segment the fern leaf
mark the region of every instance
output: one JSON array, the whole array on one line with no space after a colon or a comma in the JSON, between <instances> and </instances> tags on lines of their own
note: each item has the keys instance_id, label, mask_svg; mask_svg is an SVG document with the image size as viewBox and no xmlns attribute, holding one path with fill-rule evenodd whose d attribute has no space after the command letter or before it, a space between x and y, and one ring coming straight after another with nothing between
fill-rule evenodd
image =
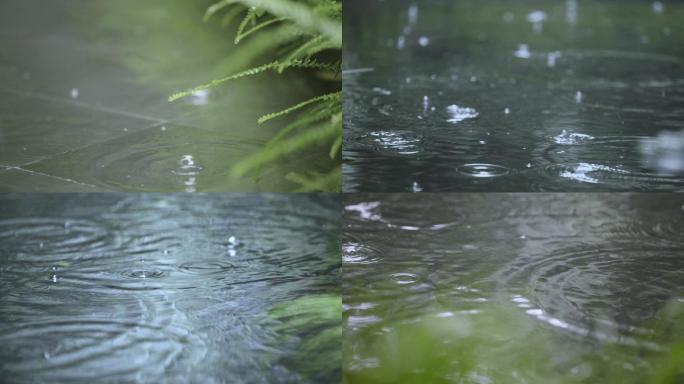
<instances>
[{"instance_id":1,"label":"fern leaf","mask_svg":"<svg viewBox=\"0 0 684 384\"><path fill-rule=\"evenodd\" d=\"M258 119L258 123L261 124L265 122L281 116L285 115L314 103L334 99L341 97L341 92L335 92L333 93L326 94L312 98L285 109L278 112L268 114L263 116Z\"/></svg>"},{"instance_id":2,"label":"fern leaf","mask_svg":"<svg viewBox=\"0 0 684 384\"><path fill-rule=\"evenodd\" d=\"M286 20L283 18L274 18L260 23L256 25L248 30L241 33L238 33L235 39L235 44L237 44L243 39L249 35L269 25Z\"/></svg>"},{"instance_id":3,"label":"fern leaf","mask_svg":"<svg viewBox=\"0 0 684 384\"><path fill-rule=\"evenodd\" d=\"M238 28L236 37L234 41L235 45L239 42L240 36L243 34L244 30L250 22L253 22L256 18L256 8L254 7L250 7L247 12L245 16L241 22Z\"/></svg>"},{"instance_id":4,"label":"fern leaf","mask_svg":"<svg viewBox=\"0 0 684 384\"><path fill-rule=\"evenodd\" d=\"M234 176L239 177L250 171L285 155L290 154L314 144L326 141L340 133L338 127L334 124L327 124L315 129L310 129L302 132L286 140L280 141L277 146L269 147L265 148L254 154L249 156L240 162L234 167L232 172Z\"/></svg>"},{"instance_id":5,"label":"fern leaf","mask_svg":"<svg viewBox=\"0 0 684 384\"><path fill-rule=\"evenodd\" d=\"M199 91L214 87L218 85L227 81L237 79L242 77L251 76L272 69L279 67L279 62L273 62L258 67L252 68L224 78L213 80L210 82L193 88L182 92L175 93L169 97L169 101L174 101L187 96L191 95L196 92Z\"/></svg>"},{"instance_id":6,"label":"fern leaf","mask_svg":"<svg viewBox=\"0 0 684 384\"><path fill-rule=\"evenodd\" d=\"M237 0L242 3L253 8L263 9L275 16L288 19L300 27L307 30L315 31L327 36L335 46L341 48L342 42L342 28L341 23L335 21L326 16L315 13L312 9L301 3L290 0Z\"/></svg>"},{"instance_id":7,"label":"fern leaf","mask_svg":"<svg viewBox=\"0 0 684 384\"><path fill-rule=\"evenodd\" d=\"M343 141L342 135L338 135L340 136L337 136L330 149L329 155L331 159L335 159L339 151L342 144L342 139Z\"/></svg>"}]
</instances>

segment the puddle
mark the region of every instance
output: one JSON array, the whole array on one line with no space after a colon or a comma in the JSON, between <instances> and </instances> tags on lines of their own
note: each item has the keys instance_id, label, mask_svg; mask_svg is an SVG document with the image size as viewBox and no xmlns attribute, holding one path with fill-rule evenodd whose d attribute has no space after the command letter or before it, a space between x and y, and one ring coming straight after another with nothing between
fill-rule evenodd
<instances>
[{"instance_id":1,"label":"puddle","mask_svg":"<svg viewBox=\"0 0 684 384\"><path fill-rule=\"evenodd\" d=\"M684 47L677 18L682 11L682 4L666 4L661 12L652 12L650 2L629 1L618 4L570 1L564 2L541 1L530 4L489 1L433 2L428 5L406 0L388 4L351 2L344 19L346 33L344 43L345 141L343 163L346 191L410 191L413 182L419 182L422 191L584 191L621 190L680 191L684 186L681 176L681 133L684 122ZM361 138L380 129L387 135L421 136L420 147L413 151L411 159L398 159L390 151L372 151ZM592 185L564 176L563 172L537 172L533 169L566 169L571 164L593 164L634 175L605 181L600 177ZM464 178L457 170L465 164L491 164L522 171L484 183L481 177ZM654 147L629 142L634 138L661 143ZM559 146L571 144L575 148L555 148L548 140ZM551 147L542 160L537 157ZM409 15L410 9L416 9L415 17ZM445 26L457 23L456 29Z\"/></svg>"},{"instance_id":2,"label":"puddle","mask_svg":"<svg viewBox=\"0 0 684 384\"><path fill-rule=\"evenodd\" d=\"M105 377L115 382L160 382L171 376L185 382L328 382L339 381L339 337L328 337L339 329L339 254L333 251L339 229L339 201L333 196L304 196L236 194L229 195L30 194L0 194L0 309L1 375L20 381L30 380L92 383ZM305 341L316 341L311 352L302 351ZM326 365L314 361L312 354L325 357ZM293 314L299 319L306 318L305 324L290 321Z\"/></svg>"}]
</instances>

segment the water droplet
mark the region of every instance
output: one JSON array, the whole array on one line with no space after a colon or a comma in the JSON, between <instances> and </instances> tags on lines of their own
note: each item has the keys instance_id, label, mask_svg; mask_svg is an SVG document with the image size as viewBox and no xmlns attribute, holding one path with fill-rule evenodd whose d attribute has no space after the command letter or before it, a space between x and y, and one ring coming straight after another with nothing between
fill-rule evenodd
<instances>
[{"instance_id":1,"label":"water droplet","mask_svg":"<svg viewBox=\"0 0 684 384\"><path fill-rule=\"evenodd\" d=\"M520 236L520 239L526 239L526 234L525 236L524 234Z\"/></svg>"},{"instance_id":2,"label":"water droplet","mask_svg":"<svg viewBox=\"0 0 684 384\"><path fill-rule=\"evenodd\" d=\"M167 127L166 126L162 126L160 129L162 130L160 131L166 131L167 129Z\"/></svg>"},{"instance_id":3,"label":"water droplet","mask_svg":"<svg viewBox=\"0 0 684 384\"><path fill-rule=\"evenodd\" d=\"M504 109L504 113L507 115L510 114L510 110L508 107Z\"/></svg>"},{"instance_id":4,"label":"water droplet","mask_svg":"<svg viewBox=\"0 0 684 384\"><path fill-rule=\"evenodd\" d=\"M235 236L230 236L228 240L229 244L231 245L235 245L237 244L237 240Z\"/></svg>"},{"instance_id":5,"label":"water droplet","mask_svg":"<svg viewBox=\"0 0 684 384\"><path fill-rule=\"evenodd\" d=\"M56 275L52 275L52 279L53 283L56 283L57 281L57 277Z\"/></svg>"},{"instance_id":6,"label":"water droplet","mask_svg":"<svg viewBox=\"0 0 684 384\"><path fill-rule=\"evenodd\" d=\"M663 12L664 8L664 7L663 3L659 1L656 1L652 3L652 8L653 12L657 14L661 14Z\"/></svg>"},{"instance_id":7,"label":"water droplet","mask_svg":"<svg viewBox=\"0 0 684 384\"><path fill-rule=\"evenodd\" d=\"M531 168L532 164L531 166L531 163L527 163L526 166L527 168Z\"/></svg>"},{"instance_id":8,"label":"water droplet","mask_svg":"<svg viewBox=\"0 0 684 384\"><path fill-rule=\"evenodd\" d=\"M575 95L575 100L578 104L582 102L583 94L581 91L577 91Z\"/></svg>"},{"instance_id":9,"label":"water droplet","mask_svg":"<svg viewBox=\"0 0 684 384\"><path fill-rule=\"evenodd\" d=\"M480 140L479 143L483 145L486 144L486 141L482 140Z\"/></svg>"},{"instance_id":10,"label":"water droplet","mask_svg":"<svg viewBox=\"0 0 684 384\"><path fill-rule=\"evenodd\" d=\"M411 25L412 25L416 24L418 16L418 9L417 5L413 4L408 8L408 20Z\"/></svg>"},{"instance_id":11,"label":"water droplet","mask_svg":"<svg viewBox=\"0 0 684 384\"><path fill-rule=\"evenodd\" d=\"M397 49L403 49L405 45L405 37L403 36L399 36L397 39L396 45Z\"/></svg>"},{"instance_id":12,"label":"water droplet","mask_svg":"<svg viewBox=\"0 0 684 384\"><path fill-rule=\"evenodd\" d=\"M421 36L418 41L420 46L424 47L428 45L429 45L430 40L429 38L425 36Z\"/></svg>"},{"instance_id":13,"label":"water droplet","mask_svg":"<svg viewBox=\"0 0 684 384\"><path fill-rule=\"evenodd\" d=\"M73 88L72 90L71 88L70 94L71 98L76 99L79 97L79 90L77 88Z\"/></svg>"}]
</instances>

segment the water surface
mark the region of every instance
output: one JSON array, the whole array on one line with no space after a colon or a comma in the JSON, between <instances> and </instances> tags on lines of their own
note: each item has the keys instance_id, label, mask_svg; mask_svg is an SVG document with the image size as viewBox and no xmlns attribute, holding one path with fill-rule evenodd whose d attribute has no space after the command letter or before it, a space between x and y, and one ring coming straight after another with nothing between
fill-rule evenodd
<instances>
[{"instance_id":1,"label":"water surface","mask_svg":"<svg viewBox=\"0 0 684 384\"><path fill-rule=\"evenodd\" d=\"M466 383L676 383L684 377L680 352L684 345L684 197L674 194L538 194L367 194L346 196L343 220L343 259L344 381L348 383L413 383L417 382ZM661 381L654 379L665 374L668 359L678 377Z\"/></svg>"},{"instance_id":2,"label":"water surface","mask_svg":"<svg viewBox=\"0 0 684 384\"><path fill-rule=\"evenodd\" d=\"M345 109L344 181L346 191L636 191L681 191L684 186L684 32L681 21L684 17L682 2L615 1L414 1L396 1L351 1L345 3L344 75Z\"/></svg>"},{"instance_id":3,"label":"water surface","mask_svg":"<svg viewBox=\"0 0 684 384\"><path fill-rule=\"evenodd\" d=\"M339 381L340 360L339 231L339 201L335 196L235 195L213 195L25 194L0 196L0 376L3 382L60 382L287 383Z\"/></svg>"}]
</instances>

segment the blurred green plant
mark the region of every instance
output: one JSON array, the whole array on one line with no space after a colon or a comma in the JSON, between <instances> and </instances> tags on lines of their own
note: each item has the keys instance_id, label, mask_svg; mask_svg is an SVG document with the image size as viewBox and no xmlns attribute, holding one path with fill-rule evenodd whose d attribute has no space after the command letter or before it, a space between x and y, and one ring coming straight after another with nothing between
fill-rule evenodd
<instances>
[{"instance_id":1,"label":"blurred green plant","mask_svg":"<svg viewBox=\"0 0 684 384\"><path fill-rule=\"evenodd\" d=\"M341 352L340 348L342 336L341 311L342 300L340 295L309 295L291 301L275 307L269 313L270 317L281 324L274 328L281 332L281 343L295 343L296 354L286 357L286 363L311 380L320 382L333 376L339 380L341 368ZM292 336L293 334L302 335L298 337Z\"/></svg>"},{"instance_id":2,"label":"blurred green plant","mask_svg":"<svg viewBox=\"0 0 684 384\"><path fill-rule=\"evenodd\" d=\"M339 191L341 187L341 170L339 160L342 141L341 73L342 15L341 0L221 0L207 8L204 20L208 21L215 16L221 16L221 25L226 27L239 20L234 42L248 44L249 50L240 52L239 62L249 63L269 53L276 58L269 63L253 67L170 96L168 101L174 101L243 77L256 75L268 71L282 73L286 70L299 69L310 70L317 78L333 84L333 91L295 104L283 110L265 115L258 119L258 123L262 124L274 119L296 114L289 123L283 126L274 137L269 140L261 150L235 165L232 174L238 178L250 172L257 175L263 167L292 155L308 155L316 151L322 151L331 161L328 170L288 174L287 178L300 186L299 191Z\"/></svg>"},{"instance_id":3,"label":"blurred green plant","mask_svg":"<svg viewBox=\"0 0 684 384\"><path fill-rule=\"evenodd\" d=\"M384 324L364 330L363 335L345 336L343 383L383 384L388 383L510 383L548 384L552 383L661 384L684 383L684 303L675 299L656 315L656 319L646 327L652 331L641 343L653 342L658 348L626 347L617 343L602 343L587 339L588 343L595 344L591 351L569 348L562 334L542 326L533 318L514 306L494 306L479 313L431 314L409 321L399 321L392 325Z\"/></svg>"}]
</instances>

